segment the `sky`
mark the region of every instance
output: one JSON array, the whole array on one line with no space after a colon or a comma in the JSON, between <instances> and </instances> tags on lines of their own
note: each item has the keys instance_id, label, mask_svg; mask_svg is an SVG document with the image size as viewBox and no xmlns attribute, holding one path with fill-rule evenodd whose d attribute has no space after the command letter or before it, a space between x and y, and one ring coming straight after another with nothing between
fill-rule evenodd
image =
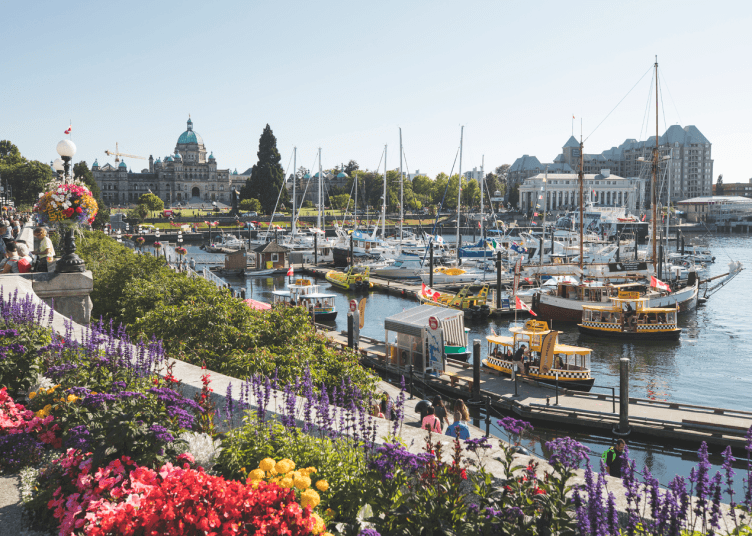
<instances>
[{"instance_id":1,"label":"sky","mask_svg":"<svg viewBox=\"0 0 752 536\"><path fill-rule=\"evenodd\" d=\"M727 184L752 179L751 41L752 2L723 2L570 2L442 1L316 2L256 1L108 2L103 0L70 2L8 0L1 6L5 23L0 38L0 138L14 142L25 157L48 162L57 157L55 146L71 123L77 161L114 162L103 153L108 149L145 157L171 155L189 116L221 169L244 171L255 163L259 138L266 123L273 129L286 171L292 169L293 147L297 147L297 165L314 170L319 146L324 170L355 159L363 170L380 168L386 144L388 169L399 168L399 128L403 139L404 169L433 175L459 168L460 129L464 126L462 172L485 164L486 172L528 153L550 163L573 132L584 137L586 153L599 153L630 138L645 139L655 132L655 108L645 109L651 97L652 66L657 54L661 81L660 133L672 124L695 125L712 143L714 181L722 173ZM126 162L135 172L147 166L146 161L127 158Z\"/></svg>"}]
</instances>

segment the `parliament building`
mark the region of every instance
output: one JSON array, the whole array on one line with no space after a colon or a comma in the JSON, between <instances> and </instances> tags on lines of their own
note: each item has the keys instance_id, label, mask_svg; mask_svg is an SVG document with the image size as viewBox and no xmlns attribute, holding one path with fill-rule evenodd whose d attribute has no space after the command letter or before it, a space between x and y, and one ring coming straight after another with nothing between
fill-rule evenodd
<instances>
[{"instance_id":1,"label":"parliament building","mask_svg":"<svg viewBox=\"0 0 752 536\"><path fill-rule=\"evenodd\" d=\"M231 192L234 187L239 191L247 177L238 175L237 171L230 173L229 169L217 169L217 162L212 152L208 156L202 137L193 130L193 123L189 116L186 131L179 136L173 154L154 160L153 156L149 156L149 168L137 173L130 171L122 160L116 167L107 163L101 166L95 160L91 170L102 194L103 201L110 206L125 206L137 202L140 196L150 192L161 198L166 206L210 204L215 201L229 205L232 199Z\"/></svg>"}]
</instances>

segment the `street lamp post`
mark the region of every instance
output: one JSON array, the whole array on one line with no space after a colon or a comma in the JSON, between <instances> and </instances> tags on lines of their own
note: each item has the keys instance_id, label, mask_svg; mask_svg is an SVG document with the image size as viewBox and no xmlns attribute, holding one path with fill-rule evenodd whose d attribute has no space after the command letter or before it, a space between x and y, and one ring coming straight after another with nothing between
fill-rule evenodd
<instances>
[{"instance_id":1,"label":"street lamp post","mask_svg":"<svg viewBox=\"0 0 752 536\"><path fill-rule=\"evenodd\" d=\"M67 227L64 232L64 239L63 256L57 262L55 268L55 273L80 273L86 271L85 263L76 253L76 246L72 227ZM70 171L71 161L76 151L76 145L70 140L64 140L59 141L56 149L62 160L62 182L67 184L71 177ZM58 158L52 165L59 173L61 165Z\"/></svg>"}]
</instances>

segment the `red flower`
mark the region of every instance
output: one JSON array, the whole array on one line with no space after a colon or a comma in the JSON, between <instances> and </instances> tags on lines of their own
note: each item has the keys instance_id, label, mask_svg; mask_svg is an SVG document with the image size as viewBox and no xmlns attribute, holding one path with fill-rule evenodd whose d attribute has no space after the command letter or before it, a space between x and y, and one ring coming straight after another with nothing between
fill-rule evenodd
<instances>
[{"instance_id":1,"label":"red flower","mask_svg":"<svg viewBox=\"0 0 752 536\"><path fill-rule=\"evenodd\" d=\"M74 210L78 213L82 213L83 211L81 207L78 207Z\"/></svg>"}]
</instances>

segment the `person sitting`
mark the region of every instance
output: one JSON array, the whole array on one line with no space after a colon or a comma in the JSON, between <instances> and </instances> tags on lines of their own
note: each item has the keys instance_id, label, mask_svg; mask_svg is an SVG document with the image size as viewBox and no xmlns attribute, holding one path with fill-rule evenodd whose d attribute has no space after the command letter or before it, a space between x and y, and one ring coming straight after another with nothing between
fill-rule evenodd
<instances>
[{"instance_id":1,"label":"person sitting","mask_svg":"<svg viewBox=\"0 0 752 536\"><path fill-rule=\"evenodd\" d=\"M462 416L459 411L455 411L453 415L453 424L447 427L445 435L452 437L457 437L460 439L465 440L470 438L470 434L469 429L467 424L462 421Z\"/></svg>"},{"instance_id":2,"label":"person sitting","mask_svg":"<svg viewBox=\"0 0 752 536\"><path fill-rule=\"evenodd\" d=\"M2 269L2 274L11 273L20 273L18 265L20 258L17 251L17 246L15 242L10 242L6 244L6 250L5 255L7 259Z\"/></svg>"},{"instance_id":3,"label":"person sitting","mask_svg":"<svg viewBox=\"0 0 752 536\"><path fill-rule=\"evenodd\" d=\"M28 273L31 271L32 259L29 254L29 249L26 243L22 241L17 241L16 245L19 258L18 265L19 273Z\"/></svg>"},{"instance_id":4,"label":"person sitting","mask_svg":"<svg viewBox=\"0 0 752 536\"><path fill-rule=\"evenodd\" d=\"M39 240L39 246L36 252L32 252L39 256L39 261L37 267L37 272L47 272L49 263L52 263L55 255L55 251L51 240L47 235L47 230L42 227L37 227L33 234L35 239Z\"/></svg>"},{"instance_id":5,"label":"person sitting","mask_svg":"<svg viewBox=\"0 0 752 536\"><path fill-rule=\"evenodd\" d=\"M380 404L377 403L373 405L372 410L372 415L375 417L383 419L385 418L383 412L382 414Z\"/></svg>"},{"instance_id":6,"label":"person sitting","mask_svg":"<svg viewBox=\"0 0 752 536\"><path fill-rule=\"evenodd\" d=\"M437 433L441 433L442 429L440 420L435 416L435 409L432 405L426 408L427 413L426 416L423 418L421 428L433 432Z\"/></svg>"}]
</instances>

